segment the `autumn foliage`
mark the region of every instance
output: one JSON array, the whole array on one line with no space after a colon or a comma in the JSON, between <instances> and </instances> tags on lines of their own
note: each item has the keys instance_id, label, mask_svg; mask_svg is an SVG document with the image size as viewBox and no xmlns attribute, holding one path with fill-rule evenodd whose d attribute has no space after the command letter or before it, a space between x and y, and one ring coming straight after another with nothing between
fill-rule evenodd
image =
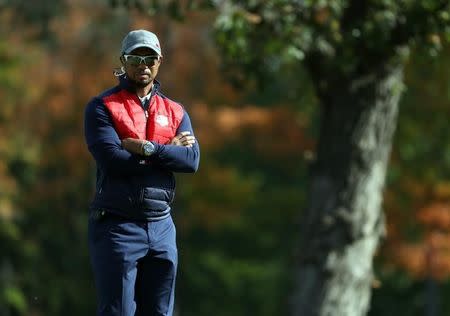
<instances>
[{"instance_id":1,"label":"autumn foliage","mask_svg":"<svg viewBox=\"0 0 450 316\"><path fill-rule=\"evenodd\" d=\"M389 254L394 262L417 278L432 278L438 280L443 281L450 277L450 187L448 183L442 183L437 185L431 197L426 198L426 204L418 208L415 212L411 212L418 226L422 227L422 237L414 241L410 241L403 239L404 235L399 235L398 231L401 230L401 222L395 222L390 224L390 229L388 233L393 234L388 238Z\"/></svg>"},{"instance_id":2,"label":"autumn foliage","mask_svg":"<svg viewBox=\"0 0 450 316\"><path fill-rule=\"evenodd\" d=\"M180 176L174 212L177 223L181 257L179 292L181 315L255 315L270 316L283 314L289 290L290 270L301 212L304 207L308 176L307 169L314 156L317 123L314 118L314 102L289 101L282 95L271 95L272 100L281 100L261 106L254 96L266 96L270 92L238 90L223 78L218 53L210 37L209 28L215 16L211 13L191 12L184 23L171 21L164 16L150 18L134 11L114 10L98 2L83 0L76 3L63 1L53 14L37 21L30 19L25 7L12 7L0 10L0 200L0 242L2 249L0 264L0 315L91 315L94 307L92 280L86 246L88 204L94 189L94 163L84 143L83 126L84 107L90 98L117 83L111 71L117 67L120 41L129 28L149 28L159 34L163 46L164 58L159 77L164 93L183 104L189 112L202 149L200 171L194 176ZM433 175L423 182L419 174L403 173L388 185L385 205L388 221L387 239L379 256L383 258L381 268L390 267L409 273L413 280L430 277L445 283L450 275L450 183ZM421 102L415 115L411 114L405 130L415 130L426 102ZM314 19L320 24L327 22L327 11L318 11ZM402 164L401 154L395 150L393 160L394 167ZM434 111L448 115L448 100ZM414 143L414 134L400 139L402 143ZM314 93L305 85L305 95ZM415 163L418 170L425 163Z\"/></svg>"}]
</instances>

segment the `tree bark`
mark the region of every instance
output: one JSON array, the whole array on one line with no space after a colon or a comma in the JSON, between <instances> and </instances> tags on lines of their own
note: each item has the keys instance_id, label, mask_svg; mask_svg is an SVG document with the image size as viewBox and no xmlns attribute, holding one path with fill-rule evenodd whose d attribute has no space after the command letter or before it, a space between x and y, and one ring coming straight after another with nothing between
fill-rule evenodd
<instances>
[{"instance_id":1,"label":"tree bark","mask_svg":"<svg viewBox=\"0 0 450 316\"><path fill-rule=\"evenodd\" d=\"M398 105L403 85L403 69L400 64L395 67L383 67L352 78L321 73L319 68L310 67L321 103L322 110L321 127L315 162L311 169L310 189L308 205L302 221L302 241L295 269L295 276L291 315L296 316L361 316L366 314L370 305L371 288L374 280L372 261L381 237L385 230L384 218L381 206L385 176L397 119ZM335 77L325 82L322 78Z\"/></svg>"}]
</instances>

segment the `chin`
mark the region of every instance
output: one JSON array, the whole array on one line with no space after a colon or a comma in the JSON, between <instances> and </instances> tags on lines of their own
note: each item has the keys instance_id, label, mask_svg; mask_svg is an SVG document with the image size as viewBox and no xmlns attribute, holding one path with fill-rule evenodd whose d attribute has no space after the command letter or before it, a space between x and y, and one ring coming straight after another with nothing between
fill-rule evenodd
<instances>
[{"instance_id":1,"label":"chin","mask_svg":"<svg viewBox=\"0 0 450 316\"><path fill-rule=\"evenodd\" d=\"M143 87L144 87L150 84L152 82L149 80L142 80L144 81L139 81L139 84Z\"/></svg>"},{"instance_id":2,"label":"chin","mask_svg":"<svg viewBox=\"0 0 450 316\"><path fill-rule=\"evenodd\" d=\"M145 87L151 83L151 80L133 80L134 85L137 87L141 88Z\"/></svg>"}]
</instances>

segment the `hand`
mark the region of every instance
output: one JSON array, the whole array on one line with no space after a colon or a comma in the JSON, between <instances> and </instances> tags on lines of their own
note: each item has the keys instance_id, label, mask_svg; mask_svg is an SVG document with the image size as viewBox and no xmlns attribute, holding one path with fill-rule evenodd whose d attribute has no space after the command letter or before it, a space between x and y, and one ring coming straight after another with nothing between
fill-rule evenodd
<instances>
[{"instance_id":1,"label":"hand","mask_svg":"<svg viewBox=\"0 0 450 316\"><path fill-rule=\"evenodd\" d=\"M131 153L136 154L142 155L143 154L142 149L143 143L144 141L140 139L128 138L126 138L121 141L121 143L123 148Z\"/></svg>"},{"instance_id":2,"label":"hand","mask_svg":"<svg viewBox=\"0 0 450 316\"><path fill-rule=\"evenodd\" d=\"M183 131L172 139L170 143L172 145L188 147L192 147L193 145L196 141L194 136L190 135L190 132L188 131Z\"/></svg>"}]
</instances>

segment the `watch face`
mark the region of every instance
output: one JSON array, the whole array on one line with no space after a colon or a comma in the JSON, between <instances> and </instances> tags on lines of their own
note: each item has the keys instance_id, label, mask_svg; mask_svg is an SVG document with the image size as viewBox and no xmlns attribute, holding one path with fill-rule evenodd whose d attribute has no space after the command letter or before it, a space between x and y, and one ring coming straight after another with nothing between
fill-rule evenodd
<instances>
[{"instance_id":1,"label":"watch face","mask_svg":"<svg viewBox=\"0 0 450 316\"><path fill-rule=\"evenodd\" d=\"M150 155L152 154L154 149L154 145L150 142L148 142L144 145L143 150L144 148L144 154L146 155Z\"/></svg>"}]
</instances>

